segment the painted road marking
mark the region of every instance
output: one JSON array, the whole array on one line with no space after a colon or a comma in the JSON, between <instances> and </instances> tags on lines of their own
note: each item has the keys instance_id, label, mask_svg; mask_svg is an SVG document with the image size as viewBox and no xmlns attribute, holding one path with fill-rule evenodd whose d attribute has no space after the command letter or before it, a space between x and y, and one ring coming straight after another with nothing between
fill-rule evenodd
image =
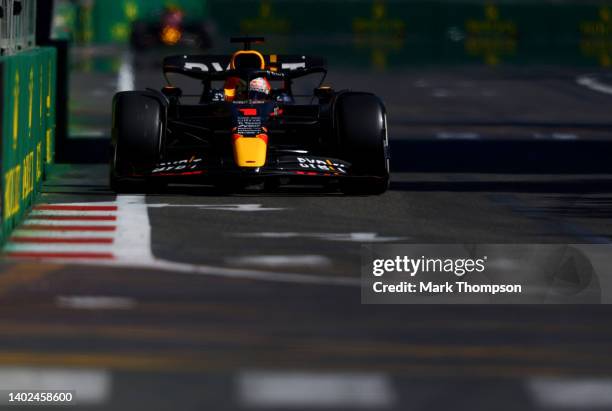
<instances>
[{"instance_id":1,"label":"painted road marking","mask_svg":"<svg viewBox=\"0 0 612 411\"><path fill-rule=\"evenodd\" d=\"M98 216L112 216L116 215L116 210L110 211L105 211L73 210L35 210L30 211L29 216L87 216L91 215Z\"/></svg>"},{"instance_id":2,"label":"painted road marking","mask_svg":"<svg viewBox=\"0 0 612 411\"><path fill-rule=\"evenodd\" d=\"M58 306L62 308L99 310L100 309L114 310L117 309L130 309L136 307L136 302L134 299L122 297L98 296L58 296L55 301Z\"/></svg>"},{"instance_id":3,"label":"painted road marking","mask_svg":"<svg viewBox=\"0 0 612 411\"><path fill-rule=\"evenodd\" d=\"M536 378L532 378L527 381L527 389L538 404L547 409L605 409L607 410L612 409L612 379L587 379L551 378L540 377Z\"/></svg>"},{"instance_id":4,"label":"painted road marking","mask_svg":"<svg viewBox=\"0 0 612 411\"><path fill-rule=\"evenodd\" d=\"M60 225L38 224L28 224L20 227L20 230L49 231L48 232L56 231L60 232L71 231L83 232L90 231L94 231L111 232L116 230L116 226L104 225L95 226L91 225Z\"/></svg>"},{"instance_id":5,"label":"painted road marking","mask_svg":"<svg viewBox=\"0 0 612 411\"><path fill-rule=\"evenodd\" d=\"M98 252L102 251L111 252L112 243L102 243L102 245L95 243L76 243L72 242L68 243L64 242L35 242L31 241L23 242L19 241L15 243L11 238L10 242L4 247L5 251L10 253L15 252L45 252L49 253L58 252L75 252L79 253L84 252Z\"/></svg>"},{"instance_id":6,"label":"painted road marking","mask_svg":"<svg viewBox=\"0 0 612 411\"><path fill-rule=\"evenodd\" d=\"M370 232L334 233L298 232L254 232L252 233L234 233L233 236L247 238L281 239L300 238L310 238L320 240L344 242L357 242L364 243L387 242L394 242L409 239L405 237L380 236L378 233Z\"/></svg>"},{"instance_id":7,"label":"painted road marking","mask_svg":"<svg viewBox=\"0 0 612 411\"><path fill-rule=\"evenodd\" d=\"M115 221L109 221L69 220L60 220L44 218L40 218L40 216L36 216L32 217L28 217L23 223L24 226L34 225L63 226L68 224L71 226L108 226L115 227Z\"/></svg>"},{"instance_id":8,"label":"painted road marking","mask_svg":"<svg viewBox=\"0 0 612 411\"><path fill-rule=\"evenodd\" d=\"M577 84L581 85L595 91L607 94L612 94L612 86L604 83L598 80L592 75L586 75L580 76L576 79Z\"/></svg>"},{"instance_id":9,"label":"painted road marking","mask_svg":"<svg viewBox=\"0 0 612 411\"><path fill-rule=\"evenodd\" d=\"M79 216L75 215L39 215L35 214L30 216L30 220L41 220L64 221L116 221L116 217L114 216L83 215Z\"/></svg>"},{"instance_id":10,"label":"painted road marking","mask_svg":"<svg viewBox=\"0 0 612 411\"><path fill-rule=\"evenodd\" d=\"M436 89L434 90L433 90L431 95L436 98L446 98L452 95L451 94L449 91L450 90L442 89Z\"/></svg>"},{"instance_id":11,"label":"painted road marking","mask_svg":"<svg viewBox=\"0 0 612 411\"><path fill-rule=\"evenodd\" d=\"M111 374L108 370L97 369L19 367L0 367L0 386L4 390L37 391L64 391L68 390L75 391L75 398L78 404L91 405L98 405L103 404L109 400L112 386Z\"/></svg>"},{"instance_id":12,"label":"painted road marking","mask_svg":"<svg viewBox=\"0 0 612 411\"><path fill-rule=\"evenodd\" d=\"M245 371L239 374L237 381L237 395L242 405L246 407L261 408L333 408L340 407L349 409L362 408L384 408L392 406L397 399L389 377L383 374L306 372Z\"/></svg>"},{"instance_id":13,"label":"painted road marking","mask_svg":"<svg viewBox=\"0 0 612 411\"><path fill-rule=\"evenodd\" d=\"M130 91L135 90L135 79L133 63L134 59L132 52L127 51L122 54L121 63L118 71L117 88L117 92Z\"/></svg>"},{"instance_id":14,"label":"painted road marking","mask_svg":"<svg viewBox=\"0 0 612 411\"><path fill-rule=\"evenodd\" d=\"M549 139L564 141L571 141L578 140L579 136L575 134L571 133L554 133L550 134L534 133L533 138L538 140Z\"/></svg>"},{"instance_id":15,"label":"painted road marking","mask_svg":"<svg viewBox=\"0 0 612 411\"><path fill-rule=\"evenodd\" d=\"M476 133L470 132L439 132L434 136L438 139L445 140L475 140L480 139L480 135Z\"/></svg>"},{"instance_id":16,"label":"painted road marking","mask_svg":"<svg viewBox=\"0 0 612 411\"><path fill-rule=\"evenodd\" d=\"M155 208L178 207L195 208L207 210L232 211L239 212L249 212L272 211L279 211L286 210L286 208L269 207L265 207L260 204L222 204L194 205L186 204L188 205L172 204L148 204L148 208Z\"/></svg>"},{"instance_id":17,"label":"painted road marking","mask_svg":"<svg viewBox=\"0 0 612 411\"><path fill-rule=\"evenodd\" d=\"M11 243L23 243L56 244L112 244L115 240L112 238L84 238L80 237L74 238L49 237L37 236L28 236L18 237L14 235L11 238Z\"/></svg>"},{"instance_id":18,"label":"painted road marking","mask_svg":"<svg viewBox=\"0 0 612 411\"><path fill-rule=\"evenodd\" d=\"M89 203L82 203L60 204L46 204L35 206L33 209L34 212L39 211L72 211L99 212L101 211L116 212L118 208L116 204L108 202L98 203L93 204Z\"/></svg>"},{"instance_id":19,"label":"painted road marking","mask_svg":"<svg viewBox=\"0 0 612 411\"><path fill-rule=\"evenodd\" d=\"M5 249L7 257L26 259L53 260L54 262L118 266L129 268L151 269L187 275L209 276L277 282L358 287L360 282L359 278L334 277L291 272L270 272L261 270L221 267L174 262L158 259L153 256L151 249L151 230L146 199L145 195L118 195L116 202L58 204L37 206L35 210L49 210L70 212L88 210L95 212L116 210L116 221L95 225L82 225L80 221L63 221L61 225L48 223L48 220L29 220L13 233L19 239L14 242L9 239ZM352 233L348 234L331 234L338 242L346 237L351 241L365 240L370 242L393 240L402 238L383 238L374 233ZM225 207L233 211L240 210L259 211L280 209L265 208L258 204L245 205L193 205L198 208ZM69 239L65 243L53 241L44 242L54 238ZM75 247L79 239L89 239L78 246L79 252ZM152 207L164 207L173 205L153 204ZM103 243L97 244L94 239L107 239ZM40 238L38 242L29 238Z\"/></svg>"},{"instance_id":20,"label":"painted road marking","mask_svg":"<svg viewBox=\"0 0 612 411\"><path fill-rule=\"evenodd\" d=\"M234 257L226 259L226 263L232 265L245 265L265 267L271 268L276 267L326 267L331 265L331 259L321 255L253 255L249 256L244 256Z\"/></svg>"},{"instance_id":21,"label":"painted road marking","mask_svg":"<svg viewBox=\"0 0 612 411\"><path fill-rule=\"evenodd\" d=\"M118 210L117 231L114 244L114 252L117 259L128 261L135 263L154 264L154 260L151 248L151 229L145 195L118 195L117 200Z\"/></svg>"},{"instance_id":22,"label":"painted road marking","mask_svg":"<svg viewBox=\"0 0 612 411\"><path fill-rule=\"evenodd\" d=\"M24 229L21 227L13 231L12 237L22 238L26 237L39 238L46 237L44 236L55 238L96 238L113 240L114 236L112 232L97 231L93 232L83 231L77 231L73 232L69 231L57 231L59 230L48 231L40 230L42 231Z\"/></svg>"},{"instance_id":23,"label":"painted road marking","mask_svg":"<svg viewBox=\"0 0 612 411\"><path fill-rule=\"evenodd\" d=\"M110 259L115 258L113 254L109 252L108 253L100 252L57 252L35 251L11 251L6 253L8 257L20 259L37 259L46 260L53 259L61 261L66 260L85 260Z\"/></svg>"}]
</instances>

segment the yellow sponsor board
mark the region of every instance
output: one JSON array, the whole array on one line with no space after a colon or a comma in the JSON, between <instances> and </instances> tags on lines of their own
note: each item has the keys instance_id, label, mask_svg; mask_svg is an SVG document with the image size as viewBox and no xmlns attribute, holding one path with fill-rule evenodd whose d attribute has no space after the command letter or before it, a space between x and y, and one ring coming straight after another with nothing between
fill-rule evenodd
<instances>
[{"instance_id":1,"label":"yellow sponsor board","mask_svg":"<svg viewBox=\"0 0 612 411\"><path fill-rule=\"evenodd\" d=\"M612 12L608 6L603 6L599 8L598 15L599 19L592 21L582 21L580 24L580 30L581 38L580 47L583 54L587 57L597 59L602 67L610 67L612 64Z\"/></svg>"},{"instance_id":2,"label":"yellow sponsor board","mask_svg":"<svg viewBox=\"0 0 612 411\"><path fill-rule=\"evenodd\" d=\"M465 51L470 55L482 57L487 65L496 65L500 63L502 57L516 54L518 29L514 21L506 19L502 19L499 8L494 4L486 4L484 8L484 19L468 19L465 23L466 38L464 43Z\"/></svg>"},{"instance_id":3,"label":"yellow sponsor board","mask_svg":"<svg viewBox=\"0 0 612 411\"><path fill-rule=\"evenodd\" d=\"M383 0L373 0L370 17L355 17L352 22L353 38L354 43L357 47L371 49L371 62L374 67L380 69L385 69L387 65L387 57L390 52L396 52L401 50L404 46L404 40L406 28L406 24L404 20L388 16L387 3Z\"/></svg>"},{"instance_id":4,"label":"yellow sponsor board","mask_svg":"<svg viewBox=\"0 0 612 411\"><path fill-rule=\"evenodd\" d=\"M21 189L21 165L17 165L6 172L4 176L4 201L3 218L6 220L16 215L20 211Z\"/></svg>"},{"instance_id":5,"label":"yellow sponsor board","mask_svg":"<svg viewBox=\"0 0 612 411\"><path fill-rule=\"evenodd\" d=\"M17 150L18 137L19 129L18 125L19 121L19 109L20 87L20 77L18 69L15 73L13 92L13 124L12 131L13 131L12 138L13 136L12 144L13 150Z\"/></svg>"},{"instance_id":6,"label":"yellow sponsor board","mask_svg":"<svg viewBox=\"0 0 612 411\"><path fill-rule=\"evenodd\" d=\"M32 137L33 113L33 108L34 86L34 71L33 66L31 69L30 67L29 78L28 91L29 95L28 114L28 135L30 139Z\"/></svg>"},{"instance_id":7,"label":"yellow sponsor board","mask_svg":"<svg viewBox=\"0 0 612 411\"><path fill-rule=\"evenodd\" d=\"M285 33L289 32L291 28L291 24L289 20L273 15L272 1L268 0L262 0L259 7L259 15L253 18L243 19L240 23L241 31L244 33Z\"/></svg>"},{"instance_id":8,"label":"yellow sponsor board","mask_svg":"<svg viewBox=\"0 0 612 411\"><path fill-rule=\"evenodd\" d=\"M53 130L49 128L49 129L46 130L46 163L49 164L52 162L53 158L52 144L53 142Z\"/></svg>"},{"instance_id":9,"label":"yellow sponsor board","mask_svg":"<svg viewBox=\"0 0 612 411\"><path fill-rule=\"evenodd\" d=\"M43 165L42 146L42 142L38 142L36 148L36 182L38 182L41 180L43 172Z\"/></svg>"},{"instance_id":10,"label":"yellow sponsor board","mask_svg":"<svg viewBox=\"0 0 612 411\"><path fill-rule=\"evenodd\" d=\"M26 155L23 161L22 188L22 199L24 200L28 198L33 191L34 187L34 152L32 151Z\"/></svg>"}]
</instances>

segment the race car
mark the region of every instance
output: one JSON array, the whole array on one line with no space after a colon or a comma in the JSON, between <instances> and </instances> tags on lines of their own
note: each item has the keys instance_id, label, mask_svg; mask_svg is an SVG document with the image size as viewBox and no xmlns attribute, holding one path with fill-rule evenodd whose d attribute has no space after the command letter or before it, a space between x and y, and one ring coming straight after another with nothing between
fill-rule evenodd
<instances>
[{"instance_id":1,"label":"race car","mask_svg":"<svg viewBox=\"0 0 612 411\"><path fill-rule=\"evenodd\" d=\"M180 46L204 49L211 47L211 39L205 25L200 22L187 19L184 11L180 8L176 6L167 6L161 13L156 20L152 21L144 19L134 21L131 28L130 43L131 47L135 50L146 50L152 47L167 46L165 47Z\"/></svg>"},{"instance_id":2,"label":"race car","mask_svg":"<svg viewBox=\"0 0 612 411\"><path fill-rule=\"evenodd\" d=\"M332 87L323 85L327 71L324 59L315 56L262 54L251 46L263 42L263 38L242 37L231 39L235 43L244 43L244 48L230 55L181 55L164 58L163 68L168 84L161 90L130 91L117 93L113 101L111 187L118 192L159 189L169 183L210 184L230 192L255 186L271 190L283 185L315 185L350 194L378 195L386 191L389 184L389 150L386 109L380 98L370 93L345 90L335 91ZM292 87L295 80L314 75L321 76L308 101L300 102ZM187 94L168 79L176 74L198 80L202 85L195 93Z\"/></svg>"}]
</instances>

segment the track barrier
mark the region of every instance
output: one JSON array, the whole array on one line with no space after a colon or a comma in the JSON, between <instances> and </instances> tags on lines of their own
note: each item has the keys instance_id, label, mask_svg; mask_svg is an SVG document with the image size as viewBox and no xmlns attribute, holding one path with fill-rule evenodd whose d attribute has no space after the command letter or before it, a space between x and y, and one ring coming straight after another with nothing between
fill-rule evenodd
<instances>
[{"instance_id":1,"label":"track barrier","mask_svg":"<svg viewBox=\"0 0 612 411\"><path fill-rule=\"evenodd\" d=\"M2 55L0 59L0 170L1 174L0 185L1 192L0 201L0 242L6 238L35 200L42 187L42 182L54 161L56 121L55 117L56 103L57 52L53 47L35 47L35 1L1 0L0 29Z\"/></svg>"}]
</instances>

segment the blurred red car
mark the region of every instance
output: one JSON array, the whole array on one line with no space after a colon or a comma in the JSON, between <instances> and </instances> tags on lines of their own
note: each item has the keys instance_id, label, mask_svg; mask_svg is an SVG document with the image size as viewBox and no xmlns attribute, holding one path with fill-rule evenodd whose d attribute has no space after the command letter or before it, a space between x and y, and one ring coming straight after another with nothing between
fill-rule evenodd
<instances>
[{"instance_id":1,"label":"blurred red car","mask_svg":"<svg viewBox=\"0 0 612 411\"><path fill-rule=\"evenodd\" d=\"M132 47L137 50L161 46L183 46L203 49L211 47L211 40L207 30L203 22L198 22L188 21L185 16L185 12L181 8L174 6L164 8L158 20L153 22L142 20L138 20L133 23L130 43Z\"/></svg>"}]
</instances>

